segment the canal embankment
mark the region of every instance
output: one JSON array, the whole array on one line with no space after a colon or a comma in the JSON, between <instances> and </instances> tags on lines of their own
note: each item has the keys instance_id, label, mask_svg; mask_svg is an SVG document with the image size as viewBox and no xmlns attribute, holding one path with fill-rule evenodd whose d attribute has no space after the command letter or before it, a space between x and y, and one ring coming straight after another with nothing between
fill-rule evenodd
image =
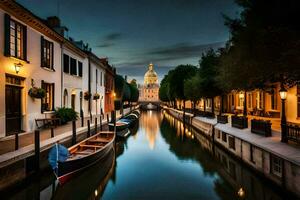
<instances>
[{"instance_id":1,"label":"canal embankment","mask_svg":"<svg viewBox=\"0 0 300 200\"><path fill-rule=\"evenodd\" d=\"M36 172L35 166L36 162L35 151L35 144L30 144L17 150L0 155L0 191L23 180ZM73 130L70 130L58 135L48 139L40 141L39 160L39 172L42 172L44 170L49 170L49 167L47 159L49 151L53 145L58 142L68 147L72 145L73 134ZM80 127L76 128L76 142L81 141L87 137L89 128L91 133L95 132L95 129L100 130L100 123L96 124L94 119L94 123L90 124L90 129L88 126ZM107 119L102 120L102 126L105 130L107 128ZM124 116L132 111L128 108L123 110ZM116 118L118 119L123 116L118 112Z\"/></svg>"},{"instance_id":2,"label":"canal embankment","mask_svg":"<svg viewBox=\"0 0 300 200\"><path fill-rule=\"evenodd\" d=\"M209 138L216 144L222 147L245 163L256 171L283 188L299 196L300 196L300 148L295 147L288 144L282 143L280 141L276 136L277 132L274 132L275 137L265 137L251 133L250 129L240 129L232 127L230 123L226 124L219 124L216 119L201 117L195 117L190 113L185 113L185 122L191 125L202 132L205 136ZM172 108L164 108L170 114L177 119L184 120L183 112Z\"/></svg>"}]
</instances>

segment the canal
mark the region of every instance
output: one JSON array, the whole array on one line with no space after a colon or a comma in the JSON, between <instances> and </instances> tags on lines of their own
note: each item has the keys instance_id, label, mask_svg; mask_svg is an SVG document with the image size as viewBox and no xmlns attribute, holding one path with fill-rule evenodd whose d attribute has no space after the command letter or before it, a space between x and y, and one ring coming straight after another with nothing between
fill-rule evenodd
<instances>
[{"instance_id":1,"label":"canal","mask_svg":"<svg viewBox=\"0 0 300 200\"><path fill-rule=\"evenodd\" d=\"M283 199L288 196L278 187L268 181L244 165L225 151L214 144L200 133L189 127L184 127L182 123L165 112L148 111L142 113L138 124L132 129L132 135L125 141L118 142L115 148L106 159L90 168L64 185L59 185L50 171L42 176L32 178L24 184L11 188L8 192L1 194L1 198L8 199L101 199L105 200L148 199L230 199Z\"/></svg>"}]
</instances>

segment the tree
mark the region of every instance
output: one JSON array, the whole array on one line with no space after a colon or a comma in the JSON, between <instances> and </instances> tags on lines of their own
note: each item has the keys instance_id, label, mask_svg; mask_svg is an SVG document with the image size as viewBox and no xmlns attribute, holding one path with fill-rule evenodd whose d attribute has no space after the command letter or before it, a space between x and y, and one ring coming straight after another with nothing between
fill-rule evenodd
<instances>
[{"instance_id":1,"label":"tree","mask_svg":"<svg viewBox=\"0 0 300 200\"><path fill-rule=\"evenodd\" d=\"M219 57L213 49L210 49L210 50L203 54L202 55L200 62L200 67L198 71L198 79L199 87L198 89L200 94L198 95L207 98L211 98L212 100L212 113L214 113L214 97L221 94L223 92L222 91L218 85L216 78L218 71Z\"/></svg>"},{"instance_id":2,"label":"tree","mask_svg":"<svg viewBox=\"0 0 300 200\"><path fill-rule=\"evenodd\" d=\"M200 98L201 98L199 90L199 76L196 74L190 79L185 80L184 85L184 94L187 100L190 100L193 104L193 112L195 115L195 111L196 105Z\"/></svg>"},{"instance_id":3,"label":"tree","mask_svg":"<svg viewBox=\"0 0 300 200\"><path fill-rule=\"evenodd\" d=\"M175 68L175 69L170 71L168 75L169 89L169 96L174 95L175 98L181 101L182 99L183 101L183 107L185 110L185 102L187 98L186 97L184 93L184 81L191 78L193 76L194 76L198 68L192 65L180 65Z\"/></svg>"},{"instance_id":4,"label":"tree","mask_svg":"<svg viewBox=\"0 0 300 200\"><path fill-rule=\"evenodd\" d=\"M114 80L115 84L115 93L116 95L115 100L114 104L115 102L115 107L117 110L121 109L122 105L122 101L124 90L125 85L125 81L123 77L120 75L116 75Z\"/></svg>"},{"instance_id":5,"label":"tree","mask_svg":"<svg viewBox=\"0 0 300 200\"><path fill-rule=\"evenodd\" d=\"M164 102L168 102L170 101L168 93L168 86L169 88L168 81L168 75L165 75L160 84L159 93L159 99Z\"/></svg>"}]
</instances>

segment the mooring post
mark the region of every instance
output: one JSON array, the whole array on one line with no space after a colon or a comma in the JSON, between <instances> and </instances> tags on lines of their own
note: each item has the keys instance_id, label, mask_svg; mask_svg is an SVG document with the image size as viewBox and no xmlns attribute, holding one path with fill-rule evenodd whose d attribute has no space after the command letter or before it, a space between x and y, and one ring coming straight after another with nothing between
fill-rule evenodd
<instances>
[{"instance_id":1,"label":"mooring post","mask_svg":"<svg viewBox=\"0 0 300 200\"><path fill-rule=\"evenodd\" d=\"M95 117L95 133L94 134L98 133L97 132L97 117Z\"/></svg>"},{"instance_id":2,"label":"mooring post","mask_svg":"<svg viewBox=\"0 0 300 200\"><path fill-rule=\"evenodd\" d=\"M15 134L15 150L18 150L19 146L19 135L17 131Z\"/></svg>"},{"instance_id":3,"label":"mooring post","mask_svg":"<svg viewBox=\"0 0 300 200\"><path fill-rule=\"evenodd\" d=\"M107 125L109 122L109 114L107 114Z\"/></svg>"},{"instance_id":4,"label":"mooring post","mask_svg":"<svg viewBox=\"0 0 300 200\"><path fill-rule=\"evenodd\" d=\"M55 137L54 136L54 129L55 128L51 127L51 138Z\"/></svg>"},{"instance_id":5,"label":"mooring post","mask_svg":"<svg viewBox=\"0 0 300 200\"><path fill-rule=\"evenodd\" d=\"M35 146L35 170L38 171L40 170L40 132L39 130L35 130L34 136Z\"/></svg>"},{"instance_id":6,"label":"mooring post","mask_svg":"<svg viewBox=\"0 0 300 200\"><path fill-rule=\"evenodd\" d=\"M102 131L102 116L100 114L100 131Z\"/></svg>"},{"instance_id":7,"label":"mooring post","mask_svg":"<svg viewBox=\"0 0 300 200\"><path fill-rule=\"evenodd\" d=\"M83 127L84 126L84 116L82 112L82 116L81 116L81 127ZM83 111L82 111L83 112Z\"/></svg>"},{"instance_id":8,"label":"mooring post","mask_svg":"<svg viewBox=\"0 0 300 200\"><path fill-rule=\"evenodd\" d=\"M76 122L74 119L72 122L72 145L76 144Z\"/></svg>"},{"instance_id":9,"label":"mooring post","mask_svg":"<svg viewBox=\"0 0 300 200\"><path fill-rule=\"evenodd\" d=\"M90 120L87 120L87 125L88 129L87 134L87 138L90 137Z\"/></svg>"}]
</instances>

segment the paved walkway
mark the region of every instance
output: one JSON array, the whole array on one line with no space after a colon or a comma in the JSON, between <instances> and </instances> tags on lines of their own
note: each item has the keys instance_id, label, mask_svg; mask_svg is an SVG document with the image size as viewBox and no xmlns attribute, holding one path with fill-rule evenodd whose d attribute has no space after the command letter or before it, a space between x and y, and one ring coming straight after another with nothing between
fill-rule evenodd
<instances>
[{"instance_id":1,"label":"paved walkway","mask_svg":"<svg viewBox=\"0 0 300 200\"><path fill-rule=\"evenodd\" d=\"M287 160L300 166L300 146L296 144L292 143L284 143L280 142L281 138L281 133L279 128L275 126L275 130L272 125L272 137L266 137L256 134L252 133L250 128L244 129L240 129L232 127L230 117L228 118L229 123L223 124L217 123L217 118L211 119L209 118L196 116L194 119L213 125L215 128L225 132L228 134L247 142L248 142L271 153ZM171 108L171 110L175 111L179 113L183 112Z\"/></svg>"},{"instance_id":2,"label":"paved walkway","mask_svg":"<svg viewBox=\"0 0 300 200\"><path fill-rule=\"evenodd\" d=\"M5 153L10 152L15 150L15 136L8 136L10 137L5 137L0 139L0 155ZM19 148L21 148L29 145L34 143L34 134L32 133L25 133L19 135ZM54 136L56 136L72 130L72 124L70 121L68 124L60 126L54 129ZM51 129L44 129L40 131L40 137L41 141L47 140L47 139L51 138ZM81 119L76 120L76 128L82 127L81 126ZM91 119L88 117L84 119L84 126L87 126L87 120ZM100 115L98 115L97 117L98 125L100 122ZM92 123L96 122L95 121L96 116L93 116ZM106 113L105 115L105 123L106 121ZM110 115L109 113L109 117L110 119Z\"/></svg>"}]
</instances>

